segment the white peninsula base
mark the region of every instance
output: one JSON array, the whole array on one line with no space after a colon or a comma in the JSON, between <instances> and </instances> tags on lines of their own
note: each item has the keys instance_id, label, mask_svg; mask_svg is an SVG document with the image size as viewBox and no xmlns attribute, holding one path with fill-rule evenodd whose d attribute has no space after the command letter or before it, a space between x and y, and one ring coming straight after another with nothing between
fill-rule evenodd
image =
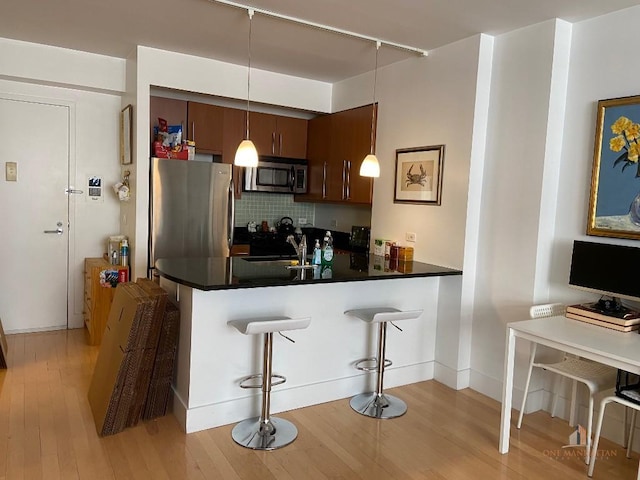
<instances>
[{"instance_id":1,"label":"white peninsula base","mask_svg":"<svg viewBox=\"0 0 640 480\"><path fill-rule=\"evenodd\" d=\"M354 369L355 360L376 355L377 328L342 313L350 309L389 306L405 310L423 309L424 313L416 320L401 323L402 332L389 325L387 332L387 356L394 364L385 370L385 389L434 378L436 323L440 277L409 278L202 291L162 278L161 285L176 296L180 303L181 321L176 380L174 390L174 413L185 432L189 433L236 422L259 414L261 394L260 389L242 390L237 383L241 377L261 371L262 351L262 336L244 336L226 322L235 319L284 315L290 317L312 317L308 329L286 333L297 342L292 343L278 335L274 335L273 358L273 372L287 377L287 383L272 389L271 412L275 413L349 397L359 393L375 390L375 375Z\"/></svg>"}]
</instances>

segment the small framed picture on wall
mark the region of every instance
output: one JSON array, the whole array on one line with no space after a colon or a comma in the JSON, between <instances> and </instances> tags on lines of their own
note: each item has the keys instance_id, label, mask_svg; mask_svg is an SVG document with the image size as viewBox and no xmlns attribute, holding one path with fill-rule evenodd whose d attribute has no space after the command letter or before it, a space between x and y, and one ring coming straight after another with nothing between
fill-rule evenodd
<instances>
[{"instance_id":1,"label":"small framed picture on wall","mask_svg":"<svg viewBox=\"0 0 640 480\"><path fill-rule=\"evenodd\" d=\"M441 205L443 166L445 145L440 145L400 149L396 150L396 163L394 197L394 203L405 203L435 205Z\"/></svg>"},{"instance_id":2,"label":"small framed picture on wall","mask_svg":"<svg viewBox=\"0 0 640 480\"><path fill-rule=\"evenodd\" d=\"M123 165L127 165L132 163L132 126L133 114L132 116L133 109L132 105L128 105L121 111L120 120L120 163Z\"/></svg>"}]
</instances>

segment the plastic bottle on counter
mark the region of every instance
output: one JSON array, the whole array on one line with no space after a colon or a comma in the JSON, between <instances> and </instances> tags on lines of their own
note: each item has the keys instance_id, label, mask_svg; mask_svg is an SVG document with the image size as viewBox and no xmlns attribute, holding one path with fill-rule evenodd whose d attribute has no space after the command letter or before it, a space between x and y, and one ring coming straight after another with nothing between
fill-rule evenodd
<instances>
[{"instance_id":1,"label":"plastic bottle on counter","mask_svg":"<svg viewBox=\"0 0 640 480\"><path fill-rule=\"evenodd\" d=\"M321 247L319 240L320 239L316 239L313 251L312 260L312 264L315 265L320 265L321 263L321 256L322 252Z\"/></svg>"},{"instance_id":2,"label":"plastic bottle on counter","mask_svg":"<svg viewBox=\"0 0 640 480\"><path fill-rule=\"evenodd\" d=\"M120 254L121 266L128 266L129 258L129 251L128 240L124 239L121 241L120 248Z\"/></svg>"},{"instance_id":3,"label":"plastic bottle on counter","mask_svg":"<svg viewBox=\"0 0 640 480\"><path fill-rule=\"evenodd\" d=\"M334 254L333 249L333 242L331 232L327 231L324 238L322 250L321 261L321 266L331 266L333 262L333 258Z\"/></svg>"}]
</instances>

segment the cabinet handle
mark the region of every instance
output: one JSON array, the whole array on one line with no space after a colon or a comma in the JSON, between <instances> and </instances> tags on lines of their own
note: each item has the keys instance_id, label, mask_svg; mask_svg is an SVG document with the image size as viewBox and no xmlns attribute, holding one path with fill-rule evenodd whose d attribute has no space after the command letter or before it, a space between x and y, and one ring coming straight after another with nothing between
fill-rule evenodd
<instances>
[{"instance_id":1,"label":"cabinet handle","mask_svg":"<svg viewBox=\"0 0 640 480\"><path fill-rule=\"evenodd\" d=\"M327 163L328 162L324 161L323 168L323 174L322 193L322 198L325 199L326 197L326 179L327 167Z\"/></svg>"},{"instance_id":2,"label":"cabinet handle","mask_svg":"<svg viewBox=\"0 0 640 480\"><path fill-rule=\"evenodd\" d=\"M342 195L341 195L343 200L346 199L346 167L347 163L346 160L343 160L342 182Z\"/></svg>"},{"instance_id":3,"label":"cabinet handle","mask_svg":"<svg viewBox=\"0 0 640 480\"><path fill-rule=\"evenodd\" d=\"M195 122L192 122L192 129L191 133L192 141L196 142L195 141Z\"/></svg>"},{"instance_id":4,"label":"cabinet handle","mask_svg":"<svg viewBox=\"0 0 640 480\"><path fill-rule=\"evenodd\" d=\"M283 139L282 134L279 134L279 147L280 155L282 155L283 145Z\"/></svg>"},{"instance_id":5,"label":"cabinet handle","mask_svg":"<svg viewBox=\"0 0 640 480\"><path fill-rule=\"evenodd\" d=\"M272 153L274 156L276 152L275 147L275 140L276 136L275 132L272 132Z\"/></svg>"},{"instance_id":6,"label":"cabinet handle","mask_svg":"<svg viewBox=\"0 0 640 480\"><path fill-rule=\"evenodd\" d=\"M346 199L349 200L350 198L350 178L351 162L349 159L347 162L347 188Z\"/></svg>"}]
</instances>

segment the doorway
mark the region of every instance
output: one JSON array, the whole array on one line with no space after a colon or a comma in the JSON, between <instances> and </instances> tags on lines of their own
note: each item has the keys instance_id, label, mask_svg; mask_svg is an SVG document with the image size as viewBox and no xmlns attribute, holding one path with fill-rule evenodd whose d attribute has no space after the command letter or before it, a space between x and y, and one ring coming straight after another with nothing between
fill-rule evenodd
<instances>
[{"instance_id":1,"label":"doorway","mask_svg":"<svg viewBox=\"0 0 640 480\"><path fill-rule=\"evenodd\" d=\"M5 332L27 332L68 328L69 282L69 260L71 249L69 230L70 226L70 199L65 191L69 186L70 166L70 145L71 106L28 97L0 95L0 131L3 139L2 146L4 170L0 179L0 224L3 230L1 251L0 284L0 315Z\"/></svg>"}]
</instances>

